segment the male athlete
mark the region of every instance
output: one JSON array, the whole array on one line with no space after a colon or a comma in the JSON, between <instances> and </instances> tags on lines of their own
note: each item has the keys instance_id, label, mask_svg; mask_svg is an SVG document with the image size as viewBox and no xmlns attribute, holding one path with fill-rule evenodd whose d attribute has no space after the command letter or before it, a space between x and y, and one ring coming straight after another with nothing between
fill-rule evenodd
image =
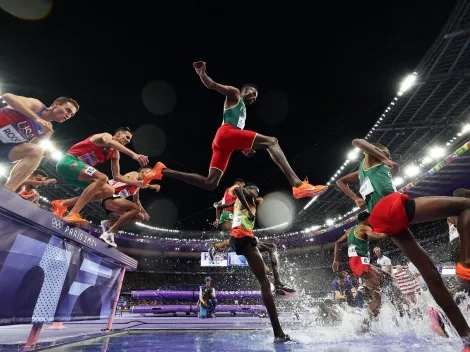
<instances>
[{"instance_id":1,"label":"male athlete","mask_svg":"<svg viewBox=\"0 0 470 352\"><path fill-rule=\"evenodd\" d=\"M123 182L129 181L120 174L120 152L127 154L143 166L148 164L148 157L143 155L137 154L124 146L131 142L132 132L128 127L121 127L116 130L114 135L107 133L103 133L92 135L84 141L78 143L71 147L63 158L57 162L56 167L57 173L69 184L84 189L83 193L78 199L74 198L66 200L56 200L52 202L52 208L54 215L61 217L66 212L68 207L73 206L69 214L64 219L64 220L77 226L82 226L89 222L85 220L78 214L88 202L99 200L112 196L114 192L113 188L108 183L108 177L94 168L95 165L102 164L111 158L111 165L114 181ZM142 181L130 181L126 183L143 188Z\"/></svg>"},{"instance_id":2,"label":"male athlete","mask_svg":"<svg viewBox=\"0 0 470 352\"><path fill-rule=\"evenodd\" d=\"M390 159L390 153L387 148L377 142L373 145L362 139L355 139L352 144L366 153L358 171L340 178L337 182L338 187L360 207L366 206L370 214L368 221L374 232L385 233L410 260L416 267L422 276L436 302L446 314L467 348L470 352L470 329L464 317L444 284L441 276L427 254L416 241L408 228L409 224L415 224L442 219L451 216L458 216L457 228L460 235L461 247L460 257L456 269L456 275L465 280L470 281L470 199L447 197L421 197L413 200L407 195L397 192L392 182L391 172L396 172L400 167ZM362 200L352 191L347 184L359 183Z\"/></svg>"},{"instance_id":3,"label":"male athlete","mask_svg":"<svg viewBox=\"0 0 470 352\"><path fill-rule=\"evenodd\" d=\"M237 197L234 207L234 214L232 226L232 230L230 234L230 242L237 255L244 255L251 269L261 286L261 294L269 316L272 325L275 338L274 343L282 343L290 341L289 336L284 333L280 325L273 295L271 291L271 284L267 276L264 266L264 262L257 246L257 241L253 233L256 209L256 198L258 198L259 190L255 185L249 185L244 188L238 187L233 190Z\"/></svg>"},{"instance_id":4,"label":"male athlete","mask_svg":"<svg viewBox=\"0 0 470 352\"><path fill-rule=\"evenodd\" d=\"M334 251L334 260L332 266L333 272L337 272L339 268L339 255L341 244L347 241L348 247L349 264L354 277L363 279L363 285L369 290L371 297L371 301L369 305L369 312L371 316L377 316L381 305L380 284L380 279L376 272L370 264L369 247L369 239L376 240L386 238L385 234L374 233L367 223L369 213L364 212L358 215L358 225L352 227L340 238L336 241Z\"/></svg>"},{"instance_id":5,"label":"male athlete","mask_svg":"<svg viewBox=\"0 0 470 352\"><path fill-rule=\"evenodd\" d=\"M130 172L124 175L126 182L121 182L113 180L108 181L109 185L113 188L114 192L113 196L103 199L102 204L106 211L121 216L116 220L105 220L101 222L103 233L100 237L103 241L112 246L117 246L114 240L114 236L123 224L140 220L149 220L150 217L143 207L140 201L139 196L140 187L135 185L139 182L142 182L147 173L151 172L151 168L147 166L143 166L137 171ZM147 189L155 189L157 192L161 189L159 185L148 185ZM133 197L132 201L126 198Z\"/></svg>"},{"instance_id":6,"label":"male athlete","mask_svg":"<svg viewBox=\"0 0 470 352\"><path fill-rule=\"evenodd\" d=\"M266 136L250 131L244 130L246 115L246 106L251 104L257 99L258 89L252 84L246 84L240 90L234 87L221 85L215 82L206 75L206 62L194 62L194 66L204 85L209 89L215 90L226 96L224 105L223 124L217 131L212 144L213 153L208 176L207 177L196 174L185 173L169 169L162 163L157 163L152 171L145 180L144 185L153 179L159 180L164 176L177 179L207 190L214 190L217 186L228 165L232 153L236 150L242 150L247 157L254 155L254 149L263 149L268 151L272 159L284 173L288 179L293 189L293 194L295 198L319 196L327 190L327 186L311 186L306 179L303 183L293 171L280 147L276 138Z\"/></svg>"},{"instance_id":7,"label":"male athlete","mask_svg":"<svg viewBox=\"0 0 470 352\"><path fill-rule=\"evenodd\" d=\"M48 175L43 170L36 169L27 180L24 181L18 193L21 197L34 203L38 205L40 195L36 189L37 186L43 185L54 184L57 182L56 179L48 179Z\"/></svg>"},{"instance_id":8,"label":"male athlete","mask_svg":"<svg viewBox=\"0 0 470 352\"><path fill-rule=\"evenodd\" d=\"M1 96L8 106L0 109L0 161L16 162L15 166L11 170L9 178L4 187L12 191L16 191L38 166L44 154L44 148L38 145L40 141L50 138L53 133L52 121L61 123L69 119L75 115L80 108L76 101L70 98L62 97L56 99L50 107L46 107L42 102L36 99L15 95L10 93L6 93Z\"/></svg>"}]
</instances>

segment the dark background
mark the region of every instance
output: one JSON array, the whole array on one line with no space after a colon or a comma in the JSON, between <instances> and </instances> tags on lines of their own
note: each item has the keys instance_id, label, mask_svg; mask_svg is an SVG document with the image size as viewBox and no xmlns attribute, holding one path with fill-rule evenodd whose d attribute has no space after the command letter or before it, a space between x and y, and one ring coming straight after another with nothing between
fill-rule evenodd
<instances>
[{"instance_id":1,"label":"dark background","mask_svg":"<svg viewBox=\"0 0 470 352\"><path fill-rule=\"evenodd\" d=\"M451 0L429 6L428 0L411 1L395 1L391 3L340 1L311 4L299 1L275 1L265 4L255 1L224 2L220 1L172 1L117 2L57 1L48 17L38 21L25 21L0 10L0 91L38 98L48 105L58 96L71 96L80 103L81 109L76 117L62 125L56 125L53 140L63 151L94 133L109 132L120 126L128 126L135 131L135 150L153 154L151 164L161 160L170 168L207 174L211 155L211 141L222 120L223 96L204 87L192 68L192 61L203 60L208 63L207 74L218 82L239 87L246 82L256 83L260 90L259 100L248 109L246 128L276 137L300 179L307 175L313 184L325 184L343 162L352 138L364 136L396 93L401 79L411 72L439 34L455 4ZM149 191L140 192L144 205L150 208L151 224L162 227L190 229L209 229L214 218L212 203L222 197L224 189L238 176L257 183L263 195L276 190L289 191L289 185L265 152L261 151L250 160L235 152L220 186L212 193L172 180L164 179L159 195ZM143 103L143 89L151 81L166 81L175 92L150 87L147 104L159 109L169 108L169 113L157 115L150 112ZM122 172L134 170L139 166L127 156L122 156ZM109 164L99 168L111 176ZM295 203L299 210L308 200L300 200Z\"/></svg>"}]
</instances>

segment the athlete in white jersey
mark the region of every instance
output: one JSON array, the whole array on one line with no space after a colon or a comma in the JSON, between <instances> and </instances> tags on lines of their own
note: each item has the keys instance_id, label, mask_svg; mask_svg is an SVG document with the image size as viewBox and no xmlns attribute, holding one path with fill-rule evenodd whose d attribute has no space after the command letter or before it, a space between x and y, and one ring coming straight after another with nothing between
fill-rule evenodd
<instances>
[{"instance_id":1,"label":"athlete in white jersey","mask_svg":"<svg viewBox=\"0 0 470 352\"><path fill-rule=\"evenodd\" d=\"M112 180L108 180L109 184L111 185L115 192L113 196L103 200L102 204L106 211L120 216L117 220L103 220L101 224L104 233L99 238L111 246L115 247L117 246L114 240L114 235L120 228L123 224L140 220L148 220L150 217L143 207L139 199L139 194L140 188L135 186ZM132 182L143 180L147 174L151 171L151 167L143 166L139 170L125 174L124 177L128 179ZM153 189L157 191L161 190L159 185L148 185L147 189ZM126 198L133 197L132 201Z\"/></svg>"}]
</instances>

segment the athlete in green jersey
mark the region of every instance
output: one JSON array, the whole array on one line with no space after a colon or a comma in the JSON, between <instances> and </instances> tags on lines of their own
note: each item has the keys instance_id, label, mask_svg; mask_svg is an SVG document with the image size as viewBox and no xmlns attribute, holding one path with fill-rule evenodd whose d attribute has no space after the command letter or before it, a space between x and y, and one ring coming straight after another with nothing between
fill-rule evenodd
<instances>
[{"instance_id":1,"label":"athlete in green jersey","mask_svg":"<svg viewBox=\"0 0 470 352\"><path fill-rule=\"evenodd\" d=\"M368 221L369 213L365 212L358 215L358 220L359 224L349 229L341 238L336 241L334 251L334 260L332 266L333 272L337 272L339 268L339 255L341 244L347 241L348 247L349 264L354 276L363 280L363 286L367 288L370 293L372 299L369 305L369 312L372 316L376 316L379 312L381 302L380 289L380 280L378 274L370 264L369 257L369 239L383 239L387 235L383 234L374 233L368 225ZM368 326L367 321L363 326Z\"/></svg>"},{"instance_id":2,"label":"athlete in green jersey","mask_svg":"<svg viewBox=\"0 0 470 352\"><path fill-rule=\"evenodd\" d=\"M223 122L217 131L212 144L213 152L208 177L192 173L179 172L168 168L162 163L157 163L152 173L148 175L144 183L145 185L153 179L159 180L164 176L180 180L204 189L213 190L217 187L227 167L231 156L234 151L239 150L249 157L254 155L254 149L267 150L272 159L283 172L291 185L294 197L298 198L319 196L327 190L327 186L314 186L308 183L307 179L301 181L292 169L278 143L276 138L262 135L252 131L244 130L247 115L246 106L252 104L258 97L258 88L252 84L245 84L240 90L234 87L222 85L215 82L206 75L206 62L195 62L193 65L203 84L209 89L215 90L222 94L226 97L224 105Z\"/></svg>"},{"instance_id":3,"label":"athlete in green jersey","mask_svg":"<svg viewBox=\"0 0 470 352\"><path fill-rule=\"evenodd\" d=\"M427 285L432 296L446 314L466 346L470 349L470 328L444 283L441 276L429 256L416 241L408 228L410 224L417 224L446 218L450 216L458 216L457 228L460 235L461 249L460 257L456 269L456 276L464 280L470 287L470 199L449 197L425 197L410 199L408 195L394 191L391 182L391 176L383 167L388 167L392 173L399 171L398 165L391 160L389 149L378 143L373 144L361 139L355 139L352 144L365 153L365 158L361 165L360 170L340 178L337 182L338 187L360 207L367 206L371 211L368 221L374 232L386 233L417 268ZM363 200L351 190L347 184L360 183L360 192Z\"/></svg>"},{"instance_id":4,"label":"athlete in green jersey","mask_svg":"<svg viewBox=\"0 0 470 352\"><path fill-rule=\"evenodd\" d=\"M248 185L243 188L239 187L234 189L237 198L234 210L233 228L230 235L230 243L238 255L244 255L248 263L251 270L260 284L262 298L270 319L275 338L274 343L282 343L290 341L289 336L284 333L280 324L276 307L271 290L271 285L264 268L264 262L257 245L257 241L253 233L253 229L255 221L256 207L257 207L256 200L259 196L259 189L254 185Z\"/></svg>"}]
</instances>

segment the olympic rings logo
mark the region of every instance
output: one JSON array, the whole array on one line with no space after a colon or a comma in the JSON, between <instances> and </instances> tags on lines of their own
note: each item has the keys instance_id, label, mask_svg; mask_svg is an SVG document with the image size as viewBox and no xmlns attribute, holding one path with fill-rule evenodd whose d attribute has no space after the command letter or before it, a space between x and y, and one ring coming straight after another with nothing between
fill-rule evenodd
<instances>
[{"instance_id":1,"label":"olympic rings logo","mask_svg":"<svg viewBox=\"0 0 470 352\"><path fill-rule=\"evenodd\" d=\"M57 229L61 229L62 228L64 224L63 222L58 220L54 218L52 220L52 226Z\"/></svg>"}]
</instances>

